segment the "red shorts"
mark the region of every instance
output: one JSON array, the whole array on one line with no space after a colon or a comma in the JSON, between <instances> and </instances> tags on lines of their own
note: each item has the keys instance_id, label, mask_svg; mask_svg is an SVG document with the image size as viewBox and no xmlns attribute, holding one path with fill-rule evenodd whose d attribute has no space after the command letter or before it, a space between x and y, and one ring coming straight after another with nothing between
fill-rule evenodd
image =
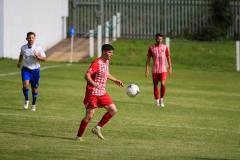
<instances>
[{"instance_id":1,"label":"red shorts","mask_svg":"<svg viewBox=\"0 0 240 160\"><path fill-rule=\"evenodd\" d=\"M89 95L85 95L84 102L83 102L86 108L89 109L101 108L105 106L109 106L107 105L113 104L111 97L106 93L107 94L101 95L103 96Z\"/></svg>"},{"instance_id":2,"label":"red shorts","mask_svg":"<svg viewBox=\"0 0 240 160\"><path fill-rule=\"evenodd\" d=\"M153 83L156 83L160 81L168 79L167 78L167 72L163 72L161 73L152 73L152 77Z\"/></svg>"}]
</instances>

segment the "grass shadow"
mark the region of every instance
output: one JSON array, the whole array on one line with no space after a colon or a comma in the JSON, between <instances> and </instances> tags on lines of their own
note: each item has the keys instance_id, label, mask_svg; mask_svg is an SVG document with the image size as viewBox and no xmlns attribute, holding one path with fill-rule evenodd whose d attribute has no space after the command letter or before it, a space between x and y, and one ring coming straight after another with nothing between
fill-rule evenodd
<instances>
[{"instance_id":1,"label":"grass shadow","mask_svg":"<svg viewBox=\"0 0 240 160\"><path fill-rule=\"evenodd\" d=\"M76 140L73 138L59 136L47 135L45 135L32 133L28 133L16 132L6 132L2 131L4 132L0 132L1 133L14 135L27 136L41 137L44 138L54 138L66 140Z\"/></svg>"}]
</instances>

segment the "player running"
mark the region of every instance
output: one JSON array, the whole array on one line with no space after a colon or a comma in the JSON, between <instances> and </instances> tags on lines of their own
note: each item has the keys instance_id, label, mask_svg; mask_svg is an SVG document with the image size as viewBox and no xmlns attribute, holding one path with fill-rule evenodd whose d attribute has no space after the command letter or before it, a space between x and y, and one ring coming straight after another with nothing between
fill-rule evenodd
<instances>
[{"instance_id":1,"label":"player running","mask_svg":"<svg viewBox=\"0 0 240 160\"><path fill-rule=\"evenodd\" d=\"M156 44L150 46L148 50L146 62L146 69L145 74L147 78L149 75L149 67L151 58L153 59L152 72L152 77L154 88L154 96L156 101L156 105L162 107L164 107L164 104L163 99L165 94L166 86L167 72L172 73L171 57L170 56L169 48L165 45L163 43L164 36L158 33L158 34L155 35ZM158 84L159 80L161 84L160 92L160 96L159 93L158 88ZM167 64L168 62L168 66L167 68Z\"/></svg>"},{"instance_id":2,"label":"player running","mask_svg":"<svg viewBox=\"0 0 240 160\"><path fill-rule=\"evenodd\" d=\"M100 130L112 117L112 116L116 114L117 110L116 106L112 101L111 97L108 94L105 89L107 80L109 79L119 86L123 87L123 85L122 81L117 79L109 73L109 60L110 60L113 53L114 48L110 45L105 43L102 47L102 56L94 60L87 71L85 75L85 78L87 82L86 90L85 94L84 103L86 110L86 114L84 118L82 119L77 135L76 139L82 141L83 141L83 134L88 124L93 117L95 109L104 107L107 111L103 116L102 118L92 130L92 133L96 135L99 139L104 139L103 135L102 135Z\"/></svg>"},{"instance_id":3,"label":"player running","mask_svg":"<svg viewBox=\"0 0 240 160\"><path fill-rule=\"evenodd\" d=\"M36 111L36 102L38 94L38 90L40 75L40 65L39 61L44 61L46 60L46 56L44 51L43 50L39 45L35 43L35 38L36 36L34 32L29 32L28 31L26 41L27 39L27 44L23 45L20 52L19 59L17 66L19 69L22 63L21 75L22 79L22 86L23 86L22 90L25 98L25 102L23 107L24 109L28 109L29 103L29 98L28 94L29 90L29 86L31 83L32 93L32 106L31 111Z\"/></svg>"}]
</instances>

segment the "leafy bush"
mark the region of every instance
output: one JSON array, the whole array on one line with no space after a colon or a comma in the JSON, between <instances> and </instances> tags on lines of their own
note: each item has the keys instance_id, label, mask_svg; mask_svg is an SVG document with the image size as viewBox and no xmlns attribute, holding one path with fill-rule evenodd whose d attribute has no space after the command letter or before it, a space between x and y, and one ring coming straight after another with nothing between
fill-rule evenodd
<instances>
[{"instance_id":1,"label":"leafy bush","mask_svg":"<svg viewBox=\"0 0 240 160\"><path fill-rule=\"evenodd\" d=\"M213 0L212 3L211 10L210 8L211 13L210 17L211 21L208 26L205 27L195 34L193 34L193 39L200 40L204 40L209 41L216 40L221 38L225 38L227 36L227 32L229 28L232 24L233 22L233 17L230 6L230 1L228 0Z\"/></svg>"}]
</instances>

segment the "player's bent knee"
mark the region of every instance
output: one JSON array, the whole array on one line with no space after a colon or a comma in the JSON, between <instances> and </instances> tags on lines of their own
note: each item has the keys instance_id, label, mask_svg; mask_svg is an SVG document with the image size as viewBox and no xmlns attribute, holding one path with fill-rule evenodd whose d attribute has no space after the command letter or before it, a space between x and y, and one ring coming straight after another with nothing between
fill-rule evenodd
<instances>
[{"instance_id":1,"label":"player's bent knee","mask_svg":"<svg viewBox=\"0 0 240 160\"><path fill-rule=\"evenodd\" d=\"M38 88L33 88L33 92L35 93L38 93Z\"/></svg>"},{"instance_id":2,"label":"player's bent knee","mask_svg":"<svg viewBox=\"0 0 240 160\"><path fill-rule=\"evenodd\" d=\"M29 88L29 84L23 84L23 88L28 89Z\"/></svg>"},{"instance_id":3,"label":"player's bent knee","mask_svg":"<svg viewBox=\"0 0 240 160\"><path fill-rule=\"evenodd\" d=\"M23 81L23 87L29 87L30 83L29 81Z\"/></svg>"},{"instance_id":4,"label":"player's bent knee","mask_svg":"<svg viewBox=\"0 0 240 160\"><path fill-rule=\"evenodd\" d=\"M118 111L119 110L114 110L114 114L112 115L115 115Z\"/></svg>"},{"instance_id":5,"label":"player's bent knee","mask_svg":"<svg viewBox=\"0 0 240 160\"><path fill-rule=\"evenodd\" d=\"M90 121L92 121L90 120L94 117L92 116L88 116L83 119L83 120L88 123Z\"/></svg>"},{"instance_id":6,"label":"player's bent knee","mask_svg":"<svg viewBox=\"0 0 240 160\"><path fill-rule=\"evenodd\" d=\"M113 115L117 113L118 111L116 107L114 109L113 107L110 111L110 114Z\"/></svg>"}]
</instances>

